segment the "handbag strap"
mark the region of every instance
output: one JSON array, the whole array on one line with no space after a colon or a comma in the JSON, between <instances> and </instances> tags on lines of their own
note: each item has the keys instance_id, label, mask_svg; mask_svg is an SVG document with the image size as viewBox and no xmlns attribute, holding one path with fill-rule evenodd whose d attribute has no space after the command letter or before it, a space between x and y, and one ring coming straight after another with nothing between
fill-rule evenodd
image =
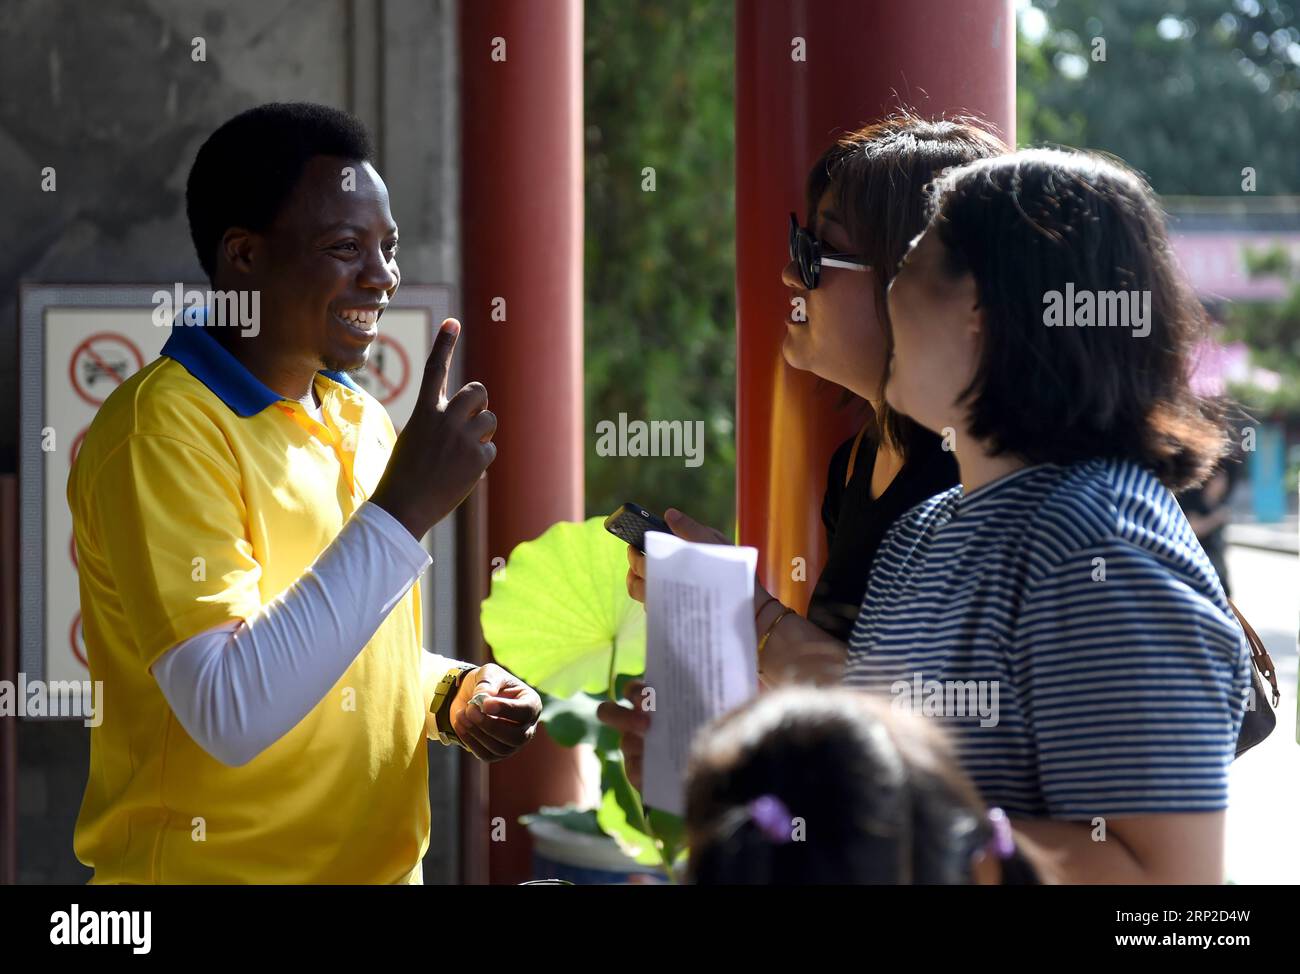
<instances>
[{"instance_id":1,"label":"handbag strap","mask_svg":"<svg viewBox=\"0 0 1300 974\"><path fill-rule=\"evenodd\" d=\"M1273 708L1277 708L1280 702L1280 695L1274 663L1257 633L1232 600L1228 598L1228 603L1239 623L1250 645L1252 662L1263 678L1267 680L1271 688Z\"/></svg>"}]
</instances>

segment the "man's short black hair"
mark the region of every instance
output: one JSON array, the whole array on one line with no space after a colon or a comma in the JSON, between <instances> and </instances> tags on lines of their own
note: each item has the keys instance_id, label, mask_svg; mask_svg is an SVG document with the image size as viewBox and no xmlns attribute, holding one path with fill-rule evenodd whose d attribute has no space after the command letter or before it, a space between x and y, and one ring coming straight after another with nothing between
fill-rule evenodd
<instances>
[{"instance_id":1,"label":"man's short black hair","mask_svg":"<svg viewBox=\"0 0 1300 974\"><path fill-rule=\"evenodd\" d=\"M243 112L220 126L201 146L188 176L186 195L187 213L191 234L202 267L211 280L214 274L218 244L227 229L234 226L261 232L270 225L295 188L308 161L317 155L336 156L354 162L372 161L373 147L365 126L349 113L316 103L267 103Z\"/></svg>"}]
</instances>

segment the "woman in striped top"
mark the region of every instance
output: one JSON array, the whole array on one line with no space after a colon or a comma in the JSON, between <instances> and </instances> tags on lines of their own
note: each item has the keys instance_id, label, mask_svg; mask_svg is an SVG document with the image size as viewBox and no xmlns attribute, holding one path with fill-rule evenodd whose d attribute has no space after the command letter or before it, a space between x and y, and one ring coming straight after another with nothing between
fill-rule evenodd
<instances>
[{"instance_id":1,"label":"woman in striped top","mask_svg":"<svg viewBox=\"0 0 1300 974\"><path fill-rule=\"evenodd\" d=\"M945 438L956 453L961 484L922 503L898 521L883 541L850 643L845 682L889 694L895 707L941 718L955 735L961 760L985 799L1016 817L1017 829L1055 854L1065 882L1221 882L1227 776L1250 684L1248 651L1213 569L1170 492L1204 479L1226 447L1222 426L1189 388L1189 353L1207 325L1200 304L1179 275L1152 191L1139 176L1116 162L1077 152L1029 150L952 169L932 186L928 227L914 242L888 293L892 356L886 395L889 405Z\"/></svg>"}]
</instances>

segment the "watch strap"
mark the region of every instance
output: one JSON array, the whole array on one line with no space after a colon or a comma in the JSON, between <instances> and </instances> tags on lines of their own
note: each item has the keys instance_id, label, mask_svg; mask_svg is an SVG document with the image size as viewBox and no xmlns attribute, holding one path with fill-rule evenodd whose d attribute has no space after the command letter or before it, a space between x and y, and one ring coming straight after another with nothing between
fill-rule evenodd
<instances>
[{"instance_id":1,"label":"watch strap","mask_svg":"<svg viewBox=\"0 0 1300 974\"><path fill-rule=\"evenodd\" d=\"M444 674L440 679L430 706L430 712L434 715L435 725L440 742L448 747L454 745L469 750L456 734L450 723L450 705L467 673L477 668L474 664L458 663Z\"/></svg>"}]
</instances>

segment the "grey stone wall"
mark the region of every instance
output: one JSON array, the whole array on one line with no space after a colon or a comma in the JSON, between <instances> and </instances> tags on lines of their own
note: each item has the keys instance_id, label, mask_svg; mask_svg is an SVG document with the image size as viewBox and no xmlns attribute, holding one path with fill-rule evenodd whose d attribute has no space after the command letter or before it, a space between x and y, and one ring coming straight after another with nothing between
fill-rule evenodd
<instances>
[{"instance_id":1,"label":"grey stone wall","mask_svg":"<svg viewBox=\"0 0 1300 974\"><path fill-rule=\"evenodd\" d=\"M17 430L16 318L19 283L151 283L202 279L184 218L184 182L195 151L209 132L237 111L271 100L312 100L351 109L371 127L403 240L401 268L408 283L458 283L455 0L7 0L0 9L0 204L6 239L0 258L0 472L14 471ZM90 873L72 855L72 833L86 779L89 731L78 722L23 722L19 735L18 881L25 883L85 883ZM435 830L425 868L426 882L451 881L455 866L454 756L435 745L430 751ZM41 171L48 165L56 170L56 192L41 191ZM207 61L192 60L193 40L202 37Z\"/></svg>"}]
</instances>

